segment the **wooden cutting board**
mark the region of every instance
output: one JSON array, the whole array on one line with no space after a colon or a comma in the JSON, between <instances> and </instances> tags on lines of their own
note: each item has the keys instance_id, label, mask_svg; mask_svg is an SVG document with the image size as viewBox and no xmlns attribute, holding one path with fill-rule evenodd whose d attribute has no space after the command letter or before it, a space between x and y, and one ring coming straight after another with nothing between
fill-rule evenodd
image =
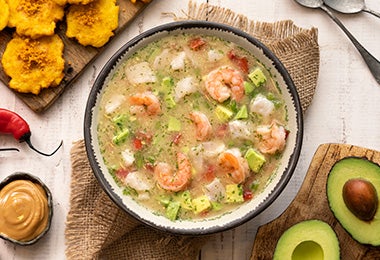
<instances>
[{"instance_id":1,"label":"wooden cutting board","mask_svg":"<svg viewBox=\"0 0 380 260\"><path fill-rule=\"evenodd\" d=\"M317 150L313 158L304 181L298 193L287 209L276 219L269 223L260 227L259 228L255 239L251 256L251 260L261 260L272 259L275 248L278 240L284 231L293 225L301 221L311 219L318 219L326 222L334 229L339 239L341 254L341 259L348 260L368 259L369 260L380 259L380 247L375 247L366 245L362 245L353 240L338 222L333 215L328 205L326 194L326 182L328 174L335 162L347 156L352 156L365 157L374 162L380 164L380 152L351 145L337 144L322 144Z\"/></svg>"},{"instance_id":2,"label":"wooden cutting board","mask_svg":"<svg viewBox=\"0 0 380 260\"><path fill-rule=\"evenodd\" d=\"M95 48L90 46L86 47L82 46L73 39L69 39L65 36L66 28L65 20L57 24L56 32L62 39L65 45L64 53L65 63L65 76L60 85L59 86L42 90L39 95L29 94L23 94L15 92L15 94L35 112L43 112L63 93L65 89L71 85L75 80L84 70L102 51L107 45L100 48ZM119 26L115 31L115 36L119 33L148 5L138 1L134 4L129 1L131 0L118 0L117 3L120 7L119 16ZM7 44L12 37L14 30L8 28L0 32L0 59L2 56ZM0 61L0 63L0 80L7 86L10 79L4 72Z\"/></svg>"}]
</instances>

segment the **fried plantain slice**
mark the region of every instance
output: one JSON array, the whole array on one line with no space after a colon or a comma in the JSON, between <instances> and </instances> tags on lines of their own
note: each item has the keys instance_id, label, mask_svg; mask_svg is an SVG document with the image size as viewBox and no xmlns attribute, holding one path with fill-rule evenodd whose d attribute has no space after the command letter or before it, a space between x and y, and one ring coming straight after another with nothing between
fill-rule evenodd
<instances>
[{"instance_id":1,"label":"fried plantain slice","mask_svg":"<svg viewBox=\"0 0 380 260\"><path fill-rule=\"evenodd\" d=\"M9 27L15 27L18 34L28 36L34 39L43 36L49 35L53 35L55 30L56 22L62 19L64 15L64 7L58 4L52 0L9 0L8 2L10 14L8 24Z\"/></svg>"},{"instance_id":2,"label":"fried plantain slice","mask_svg":"<svg viewBox=\"0 0 380 260\"><path fill-rule=\"evenodd\" d=\"M85 46L90 45L96 47L101 47L109 41L110 37L114 35L113 31L118 27L118 22L119 6L116 5L116 0L95 0L95 1L86 5L71 5L66 16L67 26L66 36L72 38L76 38L79 43Z\"/></svg>"},{"instance_id":3,"label":"fried plantain slice","mask_svg":"<svg viewBox=\"0 0 380 260\"><path fill-rule=\"evenodd\" d=\"M49 36L45 36L38 39L31 39L31 38L14 34L13 38L8 42L1 61L3 66L4 72L12 78L9 83L9 87L21 93L32 93L38 95L43 88L56 86L60 83L64 76L64 64L63 53L64 45L62 39L57 35Z\"/></svg>"},{"instance_id":4,"label":"fried plantain slice","mask_svg":"<svg viewBox=\"0 0 380 260\"><path fill-rule=\"evenodd\" d=\"M9 8L7 2L4 0L0 0L0 10L2 10L1 13L2 13L0 17L0 31L4 29L7 26L9 18Z\"/></svg>"},{"instance_id":5,"label":"fried plantain slice","mask_svg":"<svg viewBox=\"0 0 380 260\"><path fill-rule=\"evenodd\" d=\"M140 0L142 1L140 2L147 3L151 2L151 0ZM136 0L129 0L133 3L136 3L138 1Z\"/></svg>"},{"instance_id":6,"label":"fried plantain slice","mask_svg":"<svg viewBox=\"0 0 380 260\"><path fill-rule=\"evenodd\" d=\"M68 2L68 0L53 0L54 2L61 6L65 6Z\"/></svg>"},{"instance_id":7,"label":"fried plantain slice","mask_svg":"<svg viewBox=\"0 0 380 260\"><path fill-rule=\"evenodd\" d=\"M86 5L90 3L96 1L94 0L68 0L68 3L71 4L77 4Z\"/></svg>"}]
</instances>

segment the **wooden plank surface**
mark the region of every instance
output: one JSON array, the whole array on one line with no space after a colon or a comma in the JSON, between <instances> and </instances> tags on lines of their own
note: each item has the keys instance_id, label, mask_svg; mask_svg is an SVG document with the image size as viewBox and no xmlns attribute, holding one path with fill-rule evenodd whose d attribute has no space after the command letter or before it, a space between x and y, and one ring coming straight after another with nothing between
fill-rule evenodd
<instances>
[{"instance_id":1,"label":"wooden plank surface","mask_svg":"<svg viewBox=\"0 0 380 260\"><path fill-rule=\"evenodd\" d=\"M101 53L103 49L107 47L107 44L100 48L96 48L89 46L86 47L81 45L74 39L67 38L65 34L66 30L66 26L65 19L57 24L56 33L60 36L64 43L65 47L64 51L65 67L64 71L65 75L60 85L42 90L39 95L20 93L14 91L17 96L31 108L34 112L42 112L52 105L57 98L63 93L66 88L70 86L89 64L95 59L97 55ZM148 5L138 2L134 4L127 0L116 1L120 8L119 17L119 27L114 31L115 35L119 34L144 8ZM2 57L7 44L11 40L14 29L7 28L0 32L0 57ZM6 85L8 85L10 78L5 73L0 62L0 80Z\"/></svg>"},{"instance_id":2,"label":"wooden plank surface","mask_svg":"<svg viewBox=\"0 0 380 260\"><path fill-rule=\"evenodd\" d=\"M347 156L352 156L365 157L374 162L380 164L380 152L363 148L357 146L341 144L324 144L319 146L312 160L304 181L298 193L287 209L278 218L267 224L260 227L258 230L253 247L251 259L272 259L276 244L282 233L291 226L301 221L309 219L318 219L326 222L333 228L337 235L339 240L341 253L341 259L349 260L368 259L380 259L380 247L374 247L357 243L343 228L334 217L328 205L326 194L326 182L328 174L335 162Z\"/></svg>"}]
</instances>

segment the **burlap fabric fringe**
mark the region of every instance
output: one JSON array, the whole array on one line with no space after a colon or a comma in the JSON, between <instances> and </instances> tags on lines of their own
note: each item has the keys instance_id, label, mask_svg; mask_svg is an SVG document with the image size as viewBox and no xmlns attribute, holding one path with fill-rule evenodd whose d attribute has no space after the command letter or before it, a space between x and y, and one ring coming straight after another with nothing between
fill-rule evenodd
<instances>
[{"instance_id":1,"label":"burlap fabric fringe","mask_svg":"<svg viewBox=\"0 0 380 260\"><path fill-rule=\"evenodd\" d=\"M66 259L139 259L143 260L152 259L196 259L199 252L207 237L185 237L166 234L144 226L118 208L108 197L99 185L94 177L86 156L83 139L73 144L71 152L72 172L71 181L70 209L67 217L65 234L66 242ZM317 81L319 66L319 50L317 40L317 32L315 28L305 29L295 26L292 21L281 21L274 23L266 23L251 21L247 17L236 14L227 9L206 4L198 6L190 1L188 13L185 18L175 16L175 19L191 19L215 21L231 25L246 31L268 45L271 50L278 56L290 73L296 85L301 99L302 106L304 113L311 102Z\"/></svg>"}]
</instances>

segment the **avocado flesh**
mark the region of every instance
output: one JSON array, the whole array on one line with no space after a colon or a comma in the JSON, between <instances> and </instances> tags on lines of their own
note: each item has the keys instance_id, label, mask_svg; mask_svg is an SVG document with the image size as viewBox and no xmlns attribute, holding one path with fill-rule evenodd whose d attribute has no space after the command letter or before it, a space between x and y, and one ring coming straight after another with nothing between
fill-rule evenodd
<instances>
[{"instance_id":1,"label":"avocado flesh","mask_svg":"<svg viewBox=\"0 0 380 260\"><path fill-rule=\"evenodd\" d=\"M273 258L273 260L299 260L303 259L314 260L328 260L340 260L340 253L339 242L335 233L331 227L325 222L318 220L307 220L295 224L284 232L277 243Z\"/></svg>"},{"instance_id":2,"label":"avocado flesh","mask_svg":"<svg viewBox=\"0 0 380 260\"><path fill-rule=\"evenodd\" d=\"M336 218L342 226L352 237L354 239L360 243L376 246L380 246L380 212L379 207L372 220L368 221L361 220L352 213L346 205L343 198L343 187L346 182L351 179L360 178L364 179L372 183L376 190L377 196L380 199L380 166L366 159L357 157L348 157L339 161L332 167L327 180L327 197L330 208Z\"/></svg>"}]
</instances>

